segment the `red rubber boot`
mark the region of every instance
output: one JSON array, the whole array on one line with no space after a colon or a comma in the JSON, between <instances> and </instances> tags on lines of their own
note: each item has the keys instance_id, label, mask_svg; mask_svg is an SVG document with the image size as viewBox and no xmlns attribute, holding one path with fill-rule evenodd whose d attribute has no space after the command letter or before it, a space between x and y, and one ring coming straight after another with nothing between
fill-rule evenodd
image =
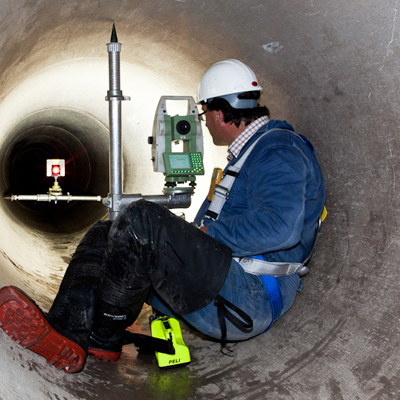
<instances>
[{"instance_id":1,"label":"red rubber boot","mask_svg":"<svg viewBox=\"0 0 400 400\"><path fill-rule=\"evenodd\" d=\"M111 337L107 339L100 337L93 332L91 334L89 339L88 350L88 354L93 355L96 359L106 361L116 362L120 358L123 344L123 338L125 333L124 329L120 329Z\"/></svg>"},{"instance_id":2,"label":"red rubber boot","mask_svg":"<svg viewBox=\"0 0 400 400\"><path fill-rule=\"evenodd\" d=\"M89 347L88 352L88 354L93 355L95 359L105 361L109 361L114 362L118 361L121 355L120 351L115 352L107 350L101 349L97 349Z\"/></svg>"},{"instance_id":3,"label":"red rubber boot","mask_svg":"<svg viewBox=\"0 0 400 400\"><path fill-rule=\"evenodd\" d=\"M48 322L40 310L31 299L30 299L17 288L11 286L7 286L0 289L0 328L15 341L24 347L46 358L49 365L53 365L58 369L63 370L67 373L72 373L82 371L86 358L86 352L76 343L57 332Z\"/></svg>"}]
</instances>

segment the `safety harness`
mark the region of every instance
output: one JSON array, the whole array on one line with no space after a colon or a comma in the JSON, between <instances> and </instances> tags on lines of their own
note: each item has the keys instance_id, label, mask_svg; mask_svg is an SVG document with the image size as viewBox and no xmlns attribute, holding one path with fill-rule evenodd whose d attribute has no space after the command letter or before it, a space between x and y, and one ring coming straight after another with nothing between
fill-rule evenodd
<instances>
[{"instance_id":1,"label":"safety harness","mask_svg":"<svg viewBox=\"0 0 400 400\"><path fill-rule=\"evenodd\" d=\"M259 275L263 282L270 302L272 318L270 324L265 331L267 331L280 316L282 311L282 298L276 276L283 276L295 274L302 276L306 275L309 271L305 265L309 260L315 248L316 241L315 239L314 246L304 261L300 263L288 262L270 262L265 260L261 255L241 258L235 257L234 258L246 272L255 275ZM257 139L252 144L235 164L228 167L220 183L215 185L214 195L207 211L201 225L204 225L204 220L209 219L213 221L217 220L228 197L231 189L236 179L239 175L240 171L246 160L260 139L266 135L273 131L285 131L295 135L305 143L314 151L312 144L303 136L289 130L278 128L274 128L265 132ZM214 303L218 308L218 313L222 336L221 342L224 343L226 335L226 326L224 318L228 319L239 329L245 332L252 331L252 319L245 313L220 296L218 296ZM234 317L228 309L232 309L242 318L243 322ZM321 223L326 214L326 210L324 206L324 212L318 223L317 232L319 231Z\"/></svg>"},{"instance_id":2,"label":"safety harness","mask_svg":"<svg viewBox=\"0 0 400 400\"><path fill-rule=\"evenodd\" d=\"M204 220L209 219L213 221L217 220L225 203L229 196L229 193L240 171L246 160L260 139L271 132L279 130L289 132L299 138L305 143L314 151L313 147L309 141L303 136L289 130L278 128L274 128L265 132L248 148L244 154L235 164L228 167L220 183L215 186L214 195L210 205L205 215ZM263 257L242 257L244 258L233 257L242 267L247 272L256 275L287 276L286 275L298 274L302 276L306 275L309 271L305 265L310 259L315 247L316 240L311 251L304 261L300 263L288 262L272 262L264 260ZM321 221L321 217L316 230L319 231Z\"/></svg>"}]
</instances>

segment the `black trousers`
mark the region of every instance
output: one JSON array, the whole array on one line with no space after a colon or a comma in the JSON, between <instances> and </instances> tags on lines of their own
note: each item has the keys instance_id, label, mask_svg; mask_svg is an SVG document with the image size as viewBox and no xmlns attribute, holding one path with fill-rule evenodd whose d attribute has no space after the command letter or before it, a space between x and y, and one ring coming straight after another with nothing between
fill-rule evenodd
<instances>
[{"instance_id":1,"label":"black trousers","mask_svg":"<svg viewBox=\"0 0 400 400\"><path fill-rule=\"evenodd\" d=\"M124 208L113 223L109 221L100 221L89 229L74 253L55 300L48 314L49 322L64 335L86 347L89 333L94 329L99 330L104 323L110 324L110 315L113 324L119 329L123 329L132 324L139 314L144 302L155 292L178 314L184 315L199 310L215 299L229 270L232 256L230 249L164 208L152 203L142 200Z\"/></svg>"}]
</instances>

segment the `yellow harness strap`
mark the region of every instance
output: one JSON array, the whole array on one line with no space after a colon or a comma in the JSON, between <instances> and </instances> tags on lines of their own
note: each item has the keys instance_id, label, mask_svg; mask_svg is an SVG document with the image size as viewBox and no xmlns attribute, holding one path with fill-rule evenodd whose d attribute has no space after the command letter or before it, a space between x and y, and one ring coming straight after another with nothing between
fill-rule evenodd
<instances>
[{"instance_id":1,"label":"yellow harness strap","mask_svg":"<svg viewBox=\"0 0 400 400\"><path fill-rule=\"evenodd\" d=\"M321 215L321 221L322 223L325 219L328 213L326 207L327 206L324 206L323 211Z\"/></svg>"}]
</instances>

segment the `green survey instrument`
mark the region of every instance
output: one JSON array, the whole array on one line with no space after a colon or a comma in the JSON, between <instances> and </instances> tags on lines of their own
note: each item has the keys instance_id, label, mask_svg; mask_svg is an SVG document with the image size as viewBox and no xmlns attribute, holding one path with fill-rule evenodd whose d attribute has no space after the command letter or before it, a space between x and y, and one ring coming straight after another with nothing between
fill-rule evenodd
<instances>
[{"instance_id":1,"label":"green survey instrument","mask_svg":"<svg viewBox=\"0 0 400 400\"><path fill-rule=\"evenodd\" d=\"M178 184L183 184L188 182L189 186L186 190L193 191L197 175L204 175L203 154L203 138L201 124L198 115L198 110L193 98L189 96L161 96L155 116L153 130L153 136L149 138L149 142L152 146L152 158L154 171L164 173L166 188L170 190L176 190ZM173 103L179 102L188 104L183 116L178 114L173 116L169 115L167 108L173 108ZM179 186L179 190L184 190L186 189Z\"/></svg>"},{"instance_id":2,"label":"green survey instrument","mask_svg":"<svg viewBox=\"0 0 400 400\"><path fill-rule=\"evenodd\" d=\"M160 368L171 368L185 365L191 362L189 349L185 344L182 337L182 334L179 322L174 318L166 316L155 318L151 323L151 333L153 338L162 339L172 344L175 351L175 354L169 354L162 352L155 352L156 357Z\"/></svg>"}]
</instances>

